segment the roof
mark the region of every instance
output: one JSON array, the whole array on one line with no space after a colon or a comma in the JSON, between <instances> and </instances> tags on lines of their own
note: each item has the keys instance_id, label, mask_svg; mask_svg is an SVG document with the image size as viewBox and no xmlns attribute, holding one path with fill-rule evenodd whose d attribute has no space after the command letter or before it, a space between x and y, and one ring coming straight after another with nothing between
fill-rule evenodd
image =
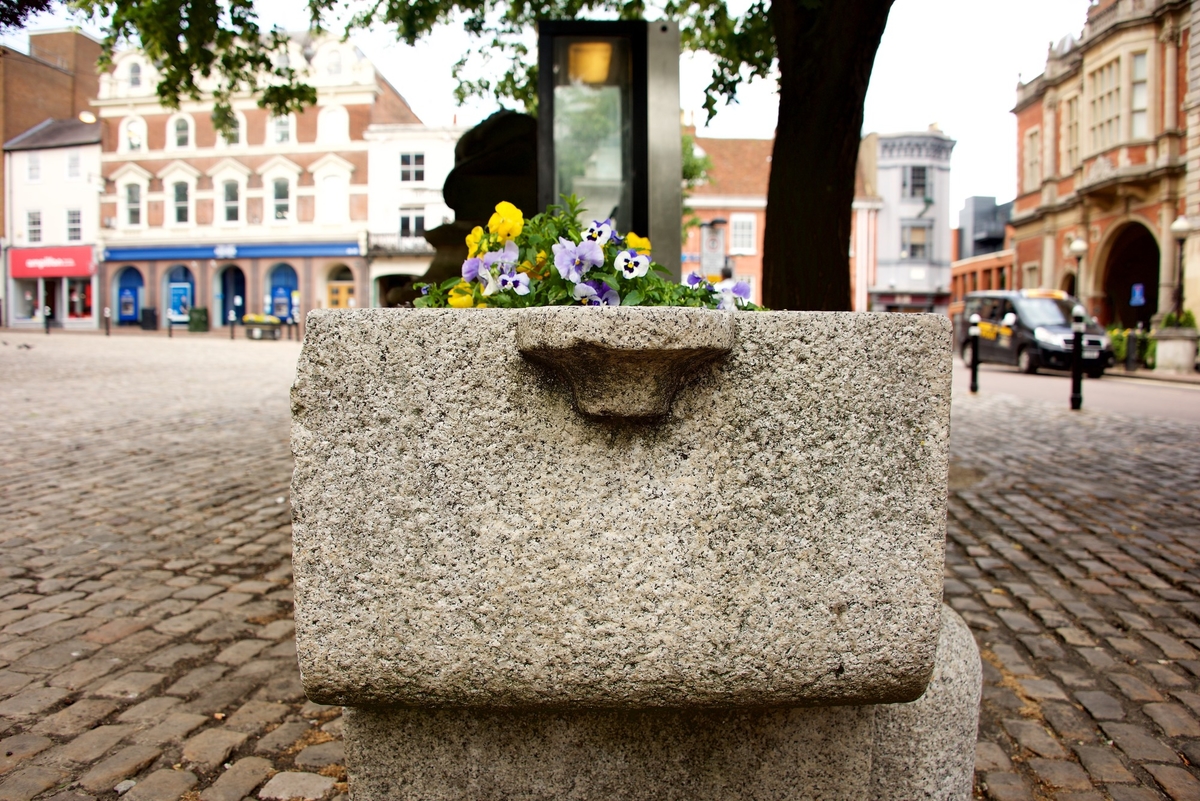
<instances>
[{"instance_id":1,"label":"roof","mask_svg":"<svg viewBox=\"0 0 1200 801\"><path fill-rule=\"evenodd\" d=\"M15 151L56 148L101 143L101 127L99 122L86 123L74 118L61 120L47 119L4 144L4 151Z\"/></svg>"},{"instance_id":2,"label":"roof","mask_svg":"<svg viewBox=\"0 0 1200 801\"><path fill-rule=\"evenodd\" d=\"M713 167L708 172L708 182L692 190L693 196L745 196L766 198L768 188L774 139L730 139L696 138L695 143L711 160Z\"/></svg>"}]
</instances>

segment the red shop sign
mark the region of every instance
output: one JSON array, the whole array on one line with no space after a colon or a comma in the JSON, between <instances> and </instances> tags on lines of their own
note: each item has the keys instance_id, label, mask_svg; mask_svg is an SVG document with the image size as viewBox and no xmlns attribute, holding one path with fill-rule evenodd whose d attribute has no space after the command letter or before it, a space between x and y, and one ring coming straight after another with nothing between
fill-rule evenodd
<instances>
[{"instance_id":1,"label":"red shop sign","mask_svg":"<svg viewBox=\"0 0 1200 801\"><path fill-rule=\"evenodd\" d=\"M95 273L95 265L93 261L93 250L91 246L74 246L72 247L26 248L13 248L9 250L11 277L15 279L27 278L90 277Z\"/></svg>"}]
</instances>

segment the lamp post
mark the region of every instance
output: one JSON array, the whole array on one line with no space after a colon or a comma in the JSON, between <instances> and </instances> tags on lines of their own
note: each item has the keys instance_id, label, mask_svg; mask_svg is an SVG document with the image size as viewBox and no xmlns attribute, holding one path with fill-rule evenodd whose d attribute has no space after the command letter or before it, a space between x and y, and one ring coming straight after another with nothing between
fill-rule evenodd
<instances>
[{"instance_id":1,"label":"lamp post","mask_svg":"<svg viewBox=\"0 0 1200 801\"><path fill-rule=\"evenodd\" d=\"M1068 248L1071 255L1075 258L1077 266L1075 281L1075 295L1086 302L1084 295L1082 265L1082 260L1088 251L1088 246L1086 240L1080 237L1075 237Z\"/></svg>"},{"instance_id":2,"label":"lamp post","mask_svg":"<svg viewBox=\"0 0 1200 801\"><path fill-rule=\"evenodd\" d=\"M1184 245L1187 237L1193 229L1186 216L1180 215L1174 220L1169 229L1178 246L1177 267L1177 280L1174 292L1174 315L1176 328L1182 326L1183 303L1184 297Z\"/></svg>"},{"instance_id":3,"label":"lamp post","mask_svg":"<svg viewBox=\"0 0 1200 801\"><path fill-rule=\"evenodd\" d=\"M1073 334L1070 409L1075 410L1081 409L1082 403L1083 344L1087 318L1086 311L1081 304L1076 304L1072 313L1072 328Z\"/></svg>"}]
</instances>

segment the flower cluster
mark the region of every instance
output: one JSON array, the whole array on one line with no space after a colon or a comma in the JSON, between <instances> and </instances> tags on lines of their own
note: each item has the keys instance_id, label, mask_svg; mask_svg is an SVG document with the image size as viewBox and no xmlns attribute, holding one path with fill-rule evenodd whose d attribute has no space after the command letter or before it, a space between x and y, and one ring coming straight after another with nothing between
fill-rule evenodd
<instances>
[{"instance_id":1,"label":"flower cluster","mask_svg":"<svg viewBox=\"0 0 1200 801\"><path fill-rule=\"evenodd\" d=\"M651 242L633 232L619 233L610 219L593 220L585 227L579 223L579 200L568 196L563 207L554 206L528 220L511 202L500 202L486 227L475 227L466 238L468 257L462 264L461 275L438 284L417 284L423 295L413 304L419 307L502 308L579 304L595 306L685 306L730 309L759 309L750 300L750 287L746 282L722 281L715 283L696 272L681 284L669 280L668 273L651 259Z\"/></svg>"}]
</instances>

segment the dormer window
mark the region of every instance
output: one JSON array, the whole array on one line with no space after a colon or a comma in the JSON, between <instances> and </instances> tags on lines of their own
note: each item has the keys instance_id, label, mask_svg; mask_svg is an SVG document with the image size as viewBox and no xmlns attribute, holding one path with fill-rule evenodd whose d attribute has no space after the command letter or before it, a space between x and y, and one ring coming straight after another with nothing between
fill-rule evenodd
<instances>
[{"instance_id":1,"label":"dormer window","mask_svg":"<svg viewBox=\"0 0 1200 801\"><path fill-rule=\"evenodd\" d=\"M129 83L130 87L141 87L141 66L137 63L130 64L129 73Z\"/></svg>"}]
</instances>

